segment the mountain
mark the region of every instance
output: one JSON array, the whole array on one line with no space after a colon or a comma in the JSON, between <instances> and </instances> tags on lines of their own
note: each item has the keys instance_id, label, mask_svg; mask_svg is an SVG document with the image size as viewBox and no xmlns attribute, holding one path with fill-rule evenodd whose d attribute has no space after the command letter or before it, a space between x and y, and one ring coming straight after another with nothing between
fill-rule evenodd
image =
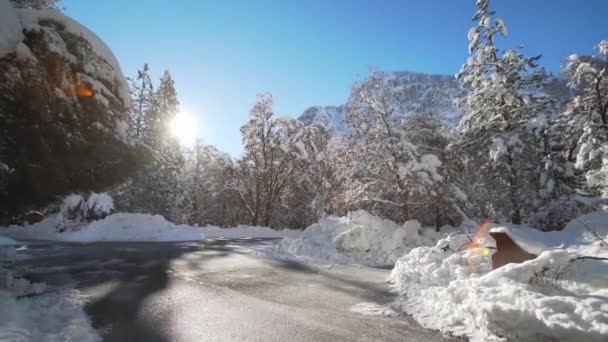
<instances>
[{"instance_id":1,"label":"mountain","mask_svg":"<svg viewBox=\"0 0 608 342\"><path fill-rule=\"evenodd\" d=\"M442 115L449 123L456 124L462 115L462 110L455 105L455 100L461 92L459 85L453 76L447 75L434 75L404 71L383 73L383 80L389 87L395 100L395 112L404 116L409 113L427 111ZM298 119L308 125L313 124L322 124L332 129L337 133L343 133L347 130L344 122L345 112L345 105L340 106L313 106L302 113Z\"/></svg>"}]
</instances>

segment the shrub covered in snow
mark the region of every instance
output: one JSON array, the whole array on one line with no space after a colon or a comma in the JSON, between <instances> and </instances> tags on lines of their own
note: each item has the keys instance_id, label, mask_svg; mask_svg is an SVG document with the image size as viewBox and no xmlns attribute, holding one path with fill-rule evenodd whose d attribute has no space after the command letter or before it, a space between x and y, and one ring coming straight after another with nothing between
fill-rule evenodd
<instances>
[{"instance_id":1,"label":"shrub covered in snow","mask_svg":"<svg viewBox=\"0 0 608 342\"><path fill-rule=\"evenodd\" d=\"M480 247L457 250L469 241L465 235L455 235L438 242L435 247L418 247L398 260L389 279L400 296L399 303L404 312L408 312L425 327L439 330L458 336L466 336L475 341L538 340L581 341L605 341L608 331L608 260L580 259L581 254L593 253L597 256L608 256L608 250L600 250L593 240L586 238L579 224L572 223L562 232L544 233L537 230L521 228L509 231L527 231L527 241L534 240L538 243L524 245L524 249L532 249L540 254L538 258L519 264L509 264L492 271L489 250ZM578 219L591 227L606 226L605 211ZM493 240L488 237L476 241L479 246L490 246ZM539 243L544 237L545 243Z\"/></svg>"},{"instance_id":2,"label":"shrub covered in snow","mask_svg":"<svg viewBox=\"0 0 608 342\"><path fill-rule=\"evenodd\" d=\"M83 222L102 219L110 214L114 209L114 205L112 197L106 193L91 193L86 200L84 196L77 194L71 194L65 197L59 213L59 219L65 221L78 222Z\"/></svg>"},{"instance_id":3,"label":"shrub covered in snow","mask_svg":"<svg viewBox=\"0 0 608 342\"><path fill-rule=\"evenodd\" d=\"M418 221L408 221L403 225L372 215L365 211L350 212L346 217L329 217L323 218L317 223L310 226L304 230L299 238L295 239L284 238L278 246L278 253L300 256L305 256L331 262L344 263L356 263L374 266L392 265L400 257L414 247L433 244L439 235L431 229L423 229Z\"/></svg>"}]
</instances>

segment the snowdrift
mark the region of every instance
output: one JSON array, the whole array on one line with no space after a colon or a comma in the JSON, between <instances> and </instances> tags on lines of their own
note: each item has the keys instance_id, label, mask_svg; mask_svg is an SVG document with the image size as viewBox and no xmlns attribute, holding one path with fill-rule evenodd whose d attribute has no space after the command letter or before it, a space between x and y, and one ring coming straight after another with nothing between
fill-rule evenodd
<instances>
[{"instance_id":1,"label":"snowdrift","mask_svg":"<svg viewBox=\"0 0 608 342\"><path fill-rule=\"evenodd\" d=\"M19 239L31 239L79 242L112 241L143 241L147 242L160 241L185 241L200 240L205 237L200 228L184 225L176 225L159 215L120 213L115 213L101 220L72 227L70 231L61 233L56 229L64 223L56 216L49 216L42 221L32 225L18 226L10 226L6 228L0 228L0 234Z\"/></svg>"},{"instance_id":2,"label":"snowdrift","mask_svg":"<svg viewBox=\"0 0 608 342\"><path fill-rule=\"evenodd\" d=\"M440 241L433 247L418 247L399 259L389 278L400 297L397 304L402 310L410 314L424 327L438 330L458 336L468 337L473 341L499 341L514 340L605 341L608 333L608 261L579 257L607 255L607 248L598 246L597 241L589 239L588 230L579 226L582 221L596 231L601 231L606 224L606 212L599 212L584 216L573 222L562 232L544 233L523 227L504 227L495 229L507 232L530 252L538 252L539 257L520 264L509 264L493 271L491 265L491 257L485 248L469 248L460 252L457 248L469 242L465 235L454 235ZM477 241L480 246L492 246L493 240L487 237Z\"/></svg>"},{"instance_id":3,"label":"snowdrift","mask_svg":"<svg viewBox=\"0 0 608 342\"><path fill-rule=\"evenodd\" d=\"M307 227L297 239L286 238L282 240L277 248L277 254L308 257L328 262L341 263L354 263L372 266L380 266L393 265L396 260L412 248L423 245L432 245L440 235L431 229L423 229L418 221L408 221L403 226L373 215L365 211L356 211L349 214L345 217L327 217L320 220L320 222Z\"/></svg>"}]
</instances>

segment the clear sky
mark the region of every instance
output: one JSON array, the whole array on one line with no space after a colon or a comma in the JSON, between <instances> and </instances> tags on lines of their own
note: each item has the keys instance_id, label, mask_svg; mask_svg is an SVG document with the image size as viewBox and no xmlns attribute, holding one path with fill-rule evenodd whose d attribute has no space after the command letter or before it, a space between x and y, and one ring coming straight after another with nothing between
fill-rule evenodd
<instances>
[{"instance_id":1,"label":"clear sky","mask_svg":"<svg viewBox=\"0 0 608 342\"><path fill-rule=\"evenodd\" d=\"M198 134L204 141L236 156L241 152L240 127L245 121L258 92L271 92L275 100L275 112L280 115L298 115L311 105L339 105L345 102L353 80L364 77L371 67L386 71L401 70L447 74L455 73L467 57L467 34L475 8L473 0L227 0L106 0L100 1L62 0L65 12L97 33L112 49L119 60L125 76L133 76L144 63L149 63L156 78L167 68L175 78L182 109L196 116L198 123ZM557 72L563 59L572 53L589 54L600 40L608 38L608 0L493 0L490 5L506 23L510 35L498 45L511 48L523 43L527 54L543 54L542 63L549 71Z\"/></svg>"}]
</instances>

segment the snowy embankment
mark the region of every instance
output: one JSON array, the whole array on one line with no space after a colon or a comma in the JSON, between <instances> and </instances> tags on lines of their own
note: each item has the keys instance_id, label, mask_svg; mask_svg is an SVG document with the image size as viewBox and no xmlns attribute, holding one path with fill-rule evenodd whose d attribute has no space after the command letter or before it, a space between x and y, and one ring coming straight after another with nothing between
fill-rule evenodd
<instances>
[{"instance_id":1,"label":"snowy embankment","mask_svg":"<svg viewBox=\"0 0 608 342\"><path fill-rule=\"evenodd\" d=\"M268 227L239 225L239 226L231 228L223 228L215 226L209 226L200 228L206 238L287 238L296 238L300 236L303 230L288 229L276 230Z\"/></svg>"},{"instance_id":2,"label":"snowy embankment","mask_svg":"<svg viewBox=\"0 0 608 342\"><path fill-rule=\"evenodd\" d=\"M108 216L103 219L89 223L82 223L71 227L70 231L59 232L58 229L64 225L63 221L56 215L50 216L39 222L31 225L0 227L0 234L19 239L33 239L78 242L113 241L140 241L144 242L165 241L189 241L205 239L202 229L186 225L177 225L166 220L160 215L117 213Z\"/></svg>"},{"instance_id":3,"label":"snowy embankment","mask_svg":"<svg viewBox=\"0 0 608 342\"><path fill-rule=\"evenodd\" d=\"M345 217L327 217L306 228L297 239L286 238L282 240L277 248L277 253L281 255L309 258L332 263L352 263L373 266L384 266L394 264L396 260L414 247L434 244L441 234L430 228L422 228L419 222L413 220L400 225L388 220L372 215L364 210L350 213Z\"/></svg>"},{"instance_id":4,"label":"snowy embankment","mask_svg":"<svg viewBox=\"0 0 608 342\"><path fill-rule=\"evenodd\" d=\"M539 254L538 258L519 264L509 264L492 271L490 249L484 248L493 245L493 239L487 237L478 239L471 248L460 248L471 243L465 235L454 235L440 241L433 247L420 247L413 250L398 261L389 279L400 295L398 305L404 311L410 314L425 327L438 330L458 336L465 336L474 341L499 341L514 340L605 341L608 337L608 261L594 259L608 256L608 250L580 221L604 238L608 238L608 212L599 212L584 216L573 222L562 232L544 233L524 227L501 227L492 230L506 232L523 248L529 252Z\"/></svg>"}]
</instances>

